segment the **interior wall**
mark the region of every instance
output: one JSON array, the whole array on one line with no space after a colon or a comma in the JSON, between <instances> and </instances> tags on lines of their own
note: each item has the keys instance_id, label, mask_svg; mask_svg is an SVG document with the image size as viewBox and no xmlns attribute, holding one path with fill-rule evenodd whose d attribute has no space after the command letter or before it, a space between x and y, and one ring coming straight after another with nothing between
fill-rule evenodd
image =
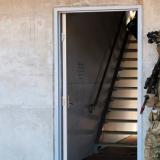
<instances>
[{"instance_id":1,"label":"interior wall","mask_svg":"<svg viewBox=\"0 0 160 160\"><path fill-rule=\"evenodd\" d=\"M100 83L104 69L108 59L113 43L114 38L116 33L119 28L122 16L122 12L110 12L108 13L94 13L72 14L67 15L67 55L68 67L67 71L68 75L68 93L70 100L70 105L68 111L68 148L69 160L80 160L86 157L90 154L94 152L95 148L95 144L94 146L97 131L97 127L101 114L103 108L108 94L108 86L110 86L110 82L113 75L114 68L113 68L117 61L115 59L117 55L115 54L120 53L120 48L114 51L114 61L112 61L113 65L109 67L112 68L108 74L109 78L108 80L106 76L105 84L103 87L103 93L99 100L100 103L96 107L93 113L89 113L88 108L93 102L97 93L97 89Z\"/></svg>"}]
</instances>

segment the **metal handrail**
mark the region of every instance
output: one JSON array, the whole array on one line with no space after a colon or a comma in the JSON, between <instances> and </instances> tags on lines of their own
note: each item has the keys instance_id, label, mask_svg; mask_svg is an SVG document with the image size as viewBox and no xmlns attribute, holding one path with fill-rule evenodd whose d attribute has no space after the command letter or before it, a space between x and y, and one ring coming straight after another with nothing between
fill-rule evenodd
<instances>
[{"instance_id":1,"label":"metal handrail","mask_svg":"<svg viewBox=\"0 0 160 160\"><path fill-rule=\"evenodd\" d=\"M118 37L120 33L121 29L121 27L124 21L125 14L126 13L122 14L121 20L118 29L114 38L113 44L111 50L110 55L109 53L109 57L106 64L102 78L99 86L98 89L94 102L89 106L89 112L92 113L96 106L99 100L102 89L105 79L107 71L108 71L109 65L111 61L111 60L114 50L117 40Z\"/></svg>"},{"instance_id":2,"label":"metal handrail","mask_svg":"<svg viewBox=\"0 0 160 160\"><path fill-rule=\"evenodd\" d=\"M105 106L103 111L101 117L98 127L98 130L96 138L96 144L99 140L100 136L102 132L102 128L105 121L106 114L108 110L108 108L111 98L113 90L113 89L116 79L118 71L118 69L120 66L120 65L122 58L126 43L128 39L128 33L126 30L126 33L123 45L122 46L118 60L115 71L113 76L111 85L110 85L108 97L107 97Z\"/></svg>"}]
</instances>

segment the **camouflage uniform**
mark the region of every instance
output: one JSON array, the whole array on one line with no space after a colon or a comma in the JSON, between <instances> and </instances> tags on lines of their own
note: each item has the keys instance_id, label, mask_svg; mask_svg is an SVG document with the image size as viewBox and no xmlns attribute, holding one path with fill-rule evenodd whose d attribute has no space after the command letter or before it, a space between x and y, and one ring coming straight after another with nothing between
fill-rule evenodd
<instances>
[{"instance_id":1,"label":"camouflage uniform","mask_svg":"<svg viewBox=\"0 0 160 160\"><path fill-rule=\"evenodd\" d=\"M149 119L151 123L150 127L147 133L145 141L145 160L160 160L160 109L155 109L153 110L152 110L150 114Z\"/></svg>"},{"instance_id":2,"label":"camouflage uniform","mask_svg":"<svg viewBox=\"0 0 160 160\"><path fill-rule=\"evenodd\" d=\"M153 108L149 116L150 126L147 133L145 141L145 160L160 160L160 93L160 74L158 77L158 83L157 87L158 91L158 95L155 96L155 94L148 94L149 98L146 105L149 107L153 107ZM157 46L157 51L159 55L159 59L160 57L160 31L158 31L158 35L156 35L156 38L154 38L151 36L147 35L149 39L149 43L151 43L156 42Z\"/></svg>"}]
</instances>

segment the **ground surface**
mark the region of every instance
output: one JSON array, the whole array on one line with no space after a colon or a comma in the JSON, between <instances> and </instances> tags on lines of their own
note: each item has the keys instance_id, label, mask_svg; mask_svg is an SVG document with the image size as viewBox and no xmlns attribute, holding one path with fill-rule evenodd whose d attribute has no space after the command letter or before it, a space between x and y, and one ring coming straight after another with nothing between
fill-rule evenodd
<instances>
[{"instance_id":1,"label":"ground surface","mask_svg":"<svg viewBox=\"0 0 160 160\"><path fill-rule=\"evenodd\" d=\"M87 158L86 160L137 160L137 149L135 148L118 147L117 147L108 147L104 149L99 153Z\"/></svg>"}]
</instances>

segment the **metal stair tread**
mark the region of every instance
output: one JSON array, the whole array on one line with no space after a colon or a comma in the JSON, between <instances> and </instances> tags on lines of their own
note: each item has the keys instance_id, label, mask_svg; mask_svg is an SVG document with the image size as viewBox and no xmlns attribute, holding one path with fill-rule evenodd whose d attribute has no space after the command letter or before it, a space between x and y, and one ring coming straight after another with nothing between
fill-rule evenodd
<instances>
[{"instance_id":1,"label":"metal stair tread","mask_svg":"<svg viewBox=\"0 0 160 160\"><path fill-rule=\"evenodd\" d=\"M105 123L108 122L113 122L118 123L116 122L121 123L137 123L137 120L129 119L105 119Z\"/></svg>"},{"instance_id":2,"label":"metal stair tread","mask_svg":"<svg viewBox=\"0 0 160 160\"><path fill-rule=\"evenodd\" d=\"M121 134L124 135L122 134L129 135L137 135L137 131L103 131L102 129L102 134Z\"/></svg>"},{"instance_id":3,"label":"metal stair tread","mask_svg":"<svg viewBox=\"0 0 160 160\"><path fill-rule=\"evenodd\" d=\"M122 61L137 61L137 58L122 58Z\"/></svg>"},{"instance_id":4,"label":"metal stair tread","mask_svg":"<svg viewBox=\"0 0 160 160\"><path fill-rule=\"evenodd\" d=\"M117 80L125 79L128 80L137 79L139 77L117 77L116 81Z\"/></svg>"},{"instance_id":5,"label":"metal stair tread","mask_svg":"<svg viewBox=\"0 0 160 160\"><path fill-rule=\"evenodd\" d=\"M128 43L137 43L137 40L128 40Z\"/></svg>"},{"instance_id":6,"label":"metal stair tread","mask_svg":"<svg viewBox=\"0 0 160 160\"><path fill-rule=\"evenodd\" d=\"M115 85L114 89L125 89L123 90L132 89L137 89L137 87L122 87L118 86L120 87L116 86Z\"/></svg>"},{"instance_id":7,"label":"metal stair tread","mask_svg":"<svg viewBox=\"0 0 160 160\"><path fill-rule=\"evenodd\" d=\"M120 67L119 70L137 70L139 68L135 67Z\"/></svg>"},{"instance_id":8,"label":"metal stair tread","mask_svg":"<svg viewBox=\"0 0 160 160\"><path fill-rule=\"evenodd\" d=\"M137 148L137 145L130 144L118 143L113 143L103 142L99 142L101 143L97 144L98 149L100 147L125 147L129 148L132 147Z\"/></svg>"},{"instance_id":9,"label":"metal stair tread","mask_svg":"<svg viewBox=\"0 0 160 160\"><path fill-rule=\"evenodd\" d=\"M127 48L129 49L125 49L124 52L137 52L137 49Z\"/></svg>"},{"instance_id":10,"label":"metal stair tread","mask_svg":"<svg viewBox=\"0 0 160 160\"><path fill-rule=\"evenodd\" d=\"M122 100L137 100L137 97L113 97L110 99L115 100L115 99Z\"/></svg>"},{"instance_id":11,"label":"metal stair tread","mask_svg":"<svg viewBox=\"0 0 160 160\"><path fill-rule=\"evenodd\" d=\"M111 111L109 110L114 111L137 111L137 108L113 108L109 107L108 110Z\"/></svg>"}]
</instances>

